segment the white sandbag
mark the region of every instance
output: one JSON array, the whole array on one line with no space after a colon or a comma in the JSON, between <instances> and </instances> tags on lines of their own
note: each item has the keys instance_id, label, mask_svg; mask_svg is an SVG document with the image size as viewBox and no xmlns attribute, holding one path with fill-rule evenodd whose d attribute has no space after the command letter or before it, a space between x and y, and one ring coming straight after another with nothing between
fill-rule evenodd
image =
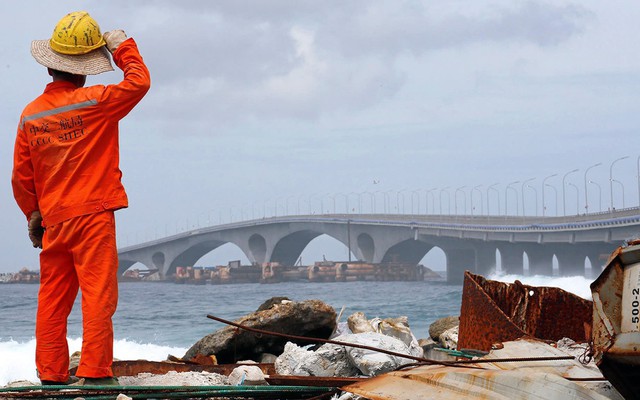
<instances>
[{"instance_id":1,"label":"white sandbag","mask_svg":"<svg viewBox=\"0 0 640 400\"><path fill-rule=\"evenodd\" d=\"M228 378L229 384L235 386L243 385L244 386L254 386L269 385L266 381L265 376L261 369L254 365L242 365L235 368L231 373Z\"/></svg>"},{"instance_id":2,"label":"white sandbag","mask_svg":"<svg viewBox=\"0 0 640 400\"><path fill-rule=\"evenodd\" d=\"M423 357L424 351L409 328L408 319L405 315L404 317L383 319L379 318L374 318L370 321L370 325L374 328L374 331L389 336L399 339L409 348L410 352L409 354L416 357Z\"/></svg>"},{"instance_id":3,"label":"white sandbag","mask_svg":"<svg viewBox=\"0 0 640 400\"><path fill-rule=\"evenodd\" d=\"M370 323L367 319L365 314L362 312L356 312L348 317L347 321L348 323L348 327L352 333L356 334L360 333L369 332L373 332L374 330Z\"/></svg>"},{"instance_id":4,"label":"white sandbag","mask_svg":"<svg viewBox=\"0 0 640 400\"><path fill-rule=\"evenodd\" d=\"M314 376L328 377L345 376L358 376L359 370L351 364L344 347L327 343L314 352L295 345L294 343L288 342L285 346L283 353L277 358L274 364L277 373L281 375Z\"/></svg>"},{"instance_id":5,"label":"white sandbag","mask_svg":"<svg viewBox=\"0 0 640 400\"><path fill-rule=\"evenodd\" d=\"M356 366L365 376L374 376L394 370L403 365L414 362L413 360L383 353L376 351L346 346L346 352L352 364ZM380 333L372 332L366 332L357 334L343 336L335 339L339 341L369 346L403 354L411 355L409 348L400 340Z\"/></svg>"}]
</instances>

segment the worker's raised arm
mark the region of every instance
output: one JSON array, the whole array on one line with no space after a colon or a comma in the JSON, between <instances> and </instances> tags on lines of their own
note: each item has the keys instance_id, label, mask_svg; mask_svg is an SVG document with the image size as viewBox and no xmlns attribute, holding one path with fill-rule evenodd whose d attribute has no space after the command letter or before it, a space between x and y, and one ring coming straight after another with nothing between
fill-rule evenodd
<instances>
[{"instance_id":1,"label":"worker's raised arm","mask_svg":"<svg viewBox=\"0 0 640 400\"><path fill-rule=\"evenodd\" d=\"M123 30L116 30L104 33L104 37L108 50L112 53L114 62L124 72L124 78L119 84L107 86L101 100L102 103L109 105L108 112L119 120L127 115L131 110L144 96L150 88L150 74L138 50L137 43L131 38L127 38Z\"/></svg>"}]
</instances>

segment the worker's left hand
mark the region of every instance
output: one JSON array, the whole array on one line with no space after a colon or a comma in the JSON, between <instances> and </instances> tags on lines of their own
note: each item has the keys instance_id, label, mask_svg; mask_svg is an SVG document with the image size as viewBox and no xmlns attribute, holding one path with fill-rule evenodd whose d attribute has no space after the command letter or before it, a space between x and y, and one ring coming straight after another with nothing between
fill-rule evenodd
<instances>
[{"instance_id":1,"label":"worker's left hand","mask_svg":"<svg viewBox=\"0 0 640 400\"><path fill-rule=\"evenodd\" d=\"M34 248L38 248L42 249L42 240L44 233L44 228L42 225L42 217L40 212L36 210L37 211L32 212L30 219L28 223L28 229L29 237L32 243Z\"/></svg>"},{"instance_id":2,"label":"worker's left hand","mask_svg":"<svg viewBox=\"0 0 640 400\"><path fill-rule=\"evenodd\" d=\"M114 30L106 32L103 35L104 41L105 39L107 49L112 53L114 53L119 45L127 39L125 32L120 29L118 30Z\"/></svg>"}]
</instances>

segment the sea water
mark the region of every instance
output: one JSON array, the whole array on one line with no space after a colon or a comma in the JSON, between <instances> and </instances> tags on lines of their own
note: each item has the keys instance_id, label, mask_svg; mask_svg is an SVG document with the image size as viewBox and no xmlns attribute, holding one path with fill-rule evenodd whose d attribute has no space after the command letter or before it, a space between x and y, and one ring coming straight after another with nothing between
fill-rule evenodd
<instances>
[{"instance_id":1,"label":"sea water","mask_svg":"<svg viewBox=\"0 0 640 400\"><path fill-rule=\"evenodd\" d=\"M369 318L379 317L384 318L407 316L412 331L417 338L427 338L430 324L439 318L460 313L462 286L439 281L422 281L418 282L350 282L318 283L300 282L269 284L197 285L147 282L124 282L119 285L120 290L118 309L114 317L114 357L121 360L132 359L165 360L169 354L179 357L183 356L187 349L202 337L225 326L206 317L209 314L225 319L234 320L254 311L266 300L275 296L284 296L296 301L319 299L334 307L338 314L344 308L342 321L355 312L363 312ZM35 346L34 332L38 285L30 284L0 284L0 386L15 380L29 380L37 382L34 360ZM503 275L491 275L490 279L511 282L517 279L528 285L560 287L585 298L591 299L589 287L591 280L581 277L550 277ZM80 302L79 297L69 318L68 335L70 353L81 349L81 325Z\"/></svg>"}]
</instances>

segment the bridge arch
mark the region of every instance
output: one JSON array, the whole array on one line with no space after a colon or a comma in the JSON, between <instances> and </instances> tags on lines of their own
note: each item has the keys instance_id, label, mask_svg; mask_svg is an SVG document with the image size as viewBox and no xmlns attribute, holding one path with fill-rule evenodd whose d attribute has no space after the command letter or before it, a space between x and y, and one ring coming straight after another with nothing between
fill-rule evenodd
<instances>
[{"instance_id":1,"label":"bridge arch","mask_svg":"<svg viewBox=\"0 0 640 400\"><path fill-rule=\"evenodd\" d=\"M270 257L271 261L291 266L295 264L307 245L315 238L321 235L323 233L306 229L294 232L281 238L276 244Z\"/></svg>"},{"instance_id":2,"label":"bridge arch","mask_svg":"<svg viewBox=\"0 0 640 400\"><path fill-rule=\"evenodd\" d=\"M433 245L423 241L408 239L394 245L387 250L382 259L382 263L391 262L397 262L417 264L431 249Z\"/></svg>"},{"instance_id":3,"label":"bridge arch","mask_svg":"<svg viewBox=\"0 0 640 400\"><path fill-rule=\"evenodd\" d=\"M193 266L201 257L220 246L226 243L225 241L211 240L199 242L187 248L176 256L171 262L167 269L163 271L166 277L170 276L174 274L178 266Z\"/></svg>"},{"instance_id":4,"label":"bridge arch","mask_svg":"<svg viewBox=\"0 0 640 400\"><path fill-rule=\"evenodd\" d=\"M141 262L137 260L133 260L120 258L118 259L119 263L117 273L118 277L119 276L121 275L131 267L137 263L139 263L143 265L148 268L148 266Z\"/></svg>"},{"instance_id":5,"label":"bridge arch","mask_svg":"<svg viewBox=\"0 0 640 400\"><path fill-rule=\"evenodd\" d=\"M433 270L437 270L446 271L447 260L446 255L444 249L437 245L433 245L430 250L425 253L418 263L423 265Z\"/></svg>"}]
</instances>

